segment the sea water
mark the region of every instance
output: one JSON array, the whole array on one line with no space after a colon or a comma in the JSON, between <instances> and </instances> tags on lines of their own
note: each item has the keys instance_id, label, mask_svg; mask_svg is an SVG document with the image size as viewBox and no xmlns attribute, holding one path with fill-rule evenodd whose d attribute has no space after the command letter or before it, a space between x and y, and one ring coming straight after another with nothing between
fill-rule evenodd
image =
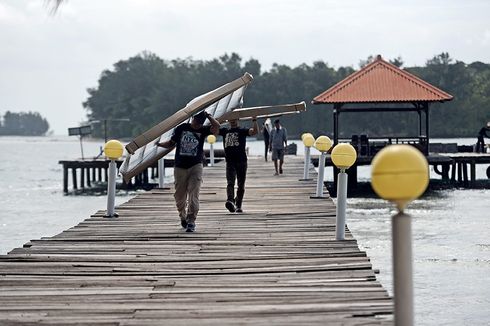
<instances>
[{"instance_id":1,"label":"sea water","mask_svg":"<svg viewBox=\"0 0 490 326\"><path fill-rule=\"evenodd\" d=\"M417 325L490 325L490 190L453 189L433 192L410 204L406 212L412 216L415 317ZM57 161L81 158L80 140L76 137L56 136L52 137L0 137L0 255L33 239L53 236L89 217L93 213L106 208L106 197L89 195L76 196L62 194L62 167ZM365 250L370 258L374 269L379 269L378 279L392 295L391 217L395 212L394 207L384 200L373 198L352 198L347 201L346 223L358 242L361 250ZM84 157L93 157L100 153L101 141L83 141ZM264 155L264 146L262 141L248 141L249 155ZM135 196L135 192L117 191L116 205L124 202ZM369 167L360 167L358 174L360 180L369 180ZM449 140L433 140L437 142L457 142L461 144L471 144L474 139L453 139ZM486 165L477 168L477 178L485 178ZM331 168L326 168L325 178L330 181L333 176ZM302 155L304 149L300 141L294 141L298 146L298 155ZM167 169L166 182L172 182L172 169ZM287 174L287 155L284 170ZM431 177L438 178L432 170ZM214 148L222 148L218 142ZM319 154L313 150L312 155Z\"/></svg>"},{"instance_id":2,"label":"sea water","mask_svg":"<svg viewBox=\"0 0 490 326\"><path fill-rule=\"evenodd\" d=\"M1 202L0 215L0 254L4 254L15 247L20 247L29 240L52 236L82 221L98 211L106 209L107 205L106 196L100 196L75 195L64 196L62 187L63 167L57 163L61 160L73 160L81 157L81 147L78 137L64 137L0 137L0 198ZM83 141L83 151L85 157L93 157L98 155L103 142ZM116 198L116 205L129 199L135 193L119 192Z\"/></svg>"}]
</instances>

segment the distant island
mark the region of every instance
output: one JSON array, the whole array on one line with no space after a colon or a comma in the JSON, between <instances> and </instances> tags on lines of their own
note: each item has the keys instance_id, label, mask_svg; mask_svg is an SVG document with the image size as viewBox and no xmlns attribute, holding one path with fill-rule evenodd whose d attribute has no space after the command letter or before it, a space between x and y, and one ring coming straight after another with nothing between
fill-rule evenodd
<instances>
[{"instance_id":1,"label":"distant island","mask_svg":"<svg viewBox=\"0 0 490 326\"><path fill-rule=\"evenodd\" d=\"M41 116L38 112L23 112L15 113L7 111L0 120L0 135L23 136L43 136L48 132L49 128L49 124L46 119Z\"/></svg>"}]
</instances>

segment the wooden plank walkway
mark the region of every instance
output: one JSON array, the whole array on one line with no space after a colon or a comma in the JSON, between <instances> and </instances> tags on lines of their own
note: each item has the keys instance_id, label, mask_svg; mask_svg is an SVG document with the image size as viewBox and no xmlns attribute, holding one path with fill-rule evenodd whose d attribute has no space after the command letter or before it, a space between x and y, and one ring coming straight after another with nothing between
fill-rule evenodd
<instances>
[{"instance_id":1,"label":"wooden plank walkway","mask_svg":"<svg viewBox=\"0 0 490 326\"><path fill-rule=\"evenodd\" d=\"M309 199L315 193L315 181L298 181L302 176L302 157L287 157L284 175L272 176L273 164L250 158L243 214L232 214L224 209L225 181L224 164L205 168L197 233L185 233L180 227L171 189L157 189L137 196L115 209L121 216L111 219L103 218L104 211L53 237L35 240L0 257L0 324L121 325L207 325L226 324L283 325L314 324L343 325L392 324L393 302L376 278L368 257L358 247L350 232L346 231L346 241L335 241L335 206L331 199Z\"/></svg>"}]
</instances>

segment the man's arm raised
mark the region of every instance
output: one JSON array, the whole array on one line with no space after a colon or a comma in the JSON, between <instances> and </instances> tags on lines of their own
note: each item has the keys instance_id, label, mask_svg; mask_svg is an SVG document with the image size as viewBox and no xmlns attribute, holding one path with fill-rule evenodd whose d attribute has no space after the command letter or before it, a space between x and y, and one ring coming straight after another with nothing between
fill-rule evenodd
<instances>
[{"instance_id":1,"label":"man's arm raised","mask_svg":"<svg viewBox=\"0 0 490 326\"><path fill-rule=\"evenodd\" d=\"M211 131L216 137L219 133L220 123L210 114L206 112L207 117L210 122L211 126Z\"/></svg>"},{"instance_id":2,"label":"man's arm raised","mask_svg":"<svg viewBox=\"0 0 490 326\"><path fill-rule=\"evenodd\" d=\"M250 128L248 133L250 137L251 136L256 135L258 132L259 128L256 117L252 117L252 128Z\"/></svg>"},{"instance_id":3,"label":"man's arm raised","mask_svg":"<svg viewBox=\"0 0 490 326\"><path fill-rule=\"evenodd\" d=\"M160 147L166 148L168 149L174 147L176 143L172 140L167 140L167 141L159 143L157 143L157 146Z\"/></svg>"}]
</instances>

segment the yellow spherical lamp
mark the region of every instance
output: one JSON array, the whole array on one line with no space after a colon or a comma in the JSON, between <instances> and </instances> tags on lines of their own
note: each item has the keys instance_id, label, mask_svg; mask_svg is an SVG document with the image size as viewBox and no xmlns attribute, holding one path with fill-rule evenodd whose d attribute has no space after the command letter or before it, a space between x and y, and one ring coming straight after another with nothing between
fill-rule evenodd
<instances>
[{"instance_id":1,"label":"yellow spherical lamp","mask_svg":"<svg viewBox=\"0 0 490 326\"><path fill-rule=\"evenodd\" d=\"M308 132L302 139L303 143L305 147L312 147L314 145L315 141L314 137L310 134Z\"/></svg>"},{"instance_id":2,"label":"yellow spherical lamp","mask_svg":"<svg viewBox=\"0 0 490 326\"><path fill-rule=\"evenodd\" d=\"M216 141L216 136L214 135L208 135L207 138L207 142L210 144L214 144Z\"/></svg>"},{"instance_id":3,"label":"yellow spherical lamp","mask_svg":"<svg viewBox=\"0 0 490 326\"><path fill-rule=\"evenodd\" d=\"M105 143L104 148L104 153L106 157L112 160L114 160L118 159L122 156L124 151L124 147L122 143L120 141L116 140L110 140Z\"/></svg>"},{"instance_id":4,"label":"yellow spherical lamp","mask_svg":"<svg viewBox=\"0 0 490 326\"><path fill-rule=\"evenodd\" d=\"M379 196L395 203L400 211L403 211L408 203L423 194L427 187L429 182L429 172L428 163L424 155L418 150L412 146L408 145L391 145L381 150L374 158L372 162L372 172L371 183L374 190Z\"/></svg>"},{"instance_id":5,"label":"yellow spherical lamp","mask_svg":"<svg viewBox=\"0 0 490 326\"><path fill-rule=\"evenodd\" d=\"M305 137L309 135L313 137L314 136L310 133L303 133L301 137L302 142L304 140L304 136Z\"/></svg>"},{"instance_id":6,"label":"yellow spherical lamp","mask_svg":"<svg viewBox=\"0 0 490 326\"><path fill-rule=\"evenodd\" d=\"M314 147L321 152L326 152L331 148L332 144L332 142L330 138L326 136L319 136L316 140L314 144Z\"/></svg>"},{"instance_id":7,"label":"yellow spherical lamp","mask_svg":"<svg viewBox=\"0 0 490 326\"><path fill-rule=\"evenodd\" d=\"M357 154L353 146L347 143L338 143L333 149L331 153L331 157L332 161L339 169L344 170L350 168L355 162L357 158Z\"/></svg>"}]
</instances>

